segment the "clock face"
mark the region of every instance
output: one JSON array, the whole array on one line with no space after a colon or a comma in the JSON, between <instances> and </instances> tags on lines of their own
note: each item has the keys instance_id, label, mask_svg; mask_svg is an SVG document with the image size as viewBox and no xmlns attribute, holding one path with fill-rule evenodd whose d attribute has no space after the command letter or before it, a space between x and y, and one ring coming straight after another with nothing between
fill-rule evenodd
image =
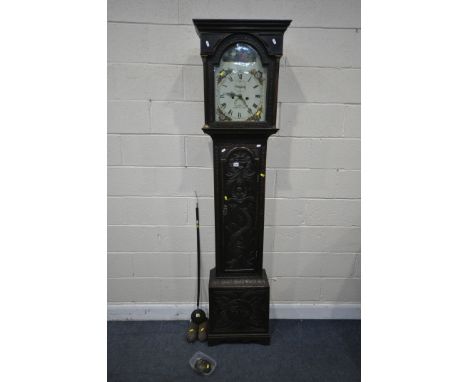
<instances>
[{"instance_id":1,"label":"clock face","mask_svg":"<svg viewBox=\"0 0 468 382\"><path fill-rule=\"evenodd\" d=\"M219 66L215 68L215 95L216 121L245 122L265 121L265 115L266 81L267 72L266 68L262 65L259 54L250 46L242 43L237 43L226 51L223 56Z\"/></svg>"}]
</instances>

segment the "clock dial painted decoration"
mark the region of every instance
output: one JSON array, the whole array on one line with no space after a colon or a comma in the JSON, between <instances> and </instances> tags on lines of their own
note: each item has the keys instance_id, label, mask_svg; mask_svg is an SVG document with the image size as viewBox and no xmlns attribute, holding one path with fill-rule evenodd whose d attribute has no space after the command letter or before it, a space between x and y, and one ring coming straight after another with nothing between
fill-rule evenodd
<instances>
[{"instance_id":1,"label":"clock dial painted decoration","mask_svg":"<svg viewBox=\"0 0 468 382\"><path fill-rule=\"evenodd\" d=\"M227 49L223 55L219 65L215 67L215 115L216 121L225 122L248 122L265 121L265 114L266 82L267 72L266 67L263 66L259 55L253 47L245 43L237 43Z\"/></svg>"}]
</instances>

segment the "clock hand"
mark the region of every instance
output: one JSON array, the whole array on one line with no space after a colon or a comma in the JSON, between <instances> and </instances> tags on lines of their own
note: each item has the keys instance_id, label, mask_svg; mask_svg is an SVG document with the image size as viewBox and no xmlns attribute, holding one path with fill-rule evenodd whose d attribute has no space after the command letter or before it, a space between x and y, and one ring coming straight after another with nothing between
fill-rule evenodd
<instances>
[{"instance_id":1,"label":"clock hand","mask_svg":"<svg viewBox=\"0 0 468 382\"><path fill-rule=\"evenodd\" d=\"M221 95L227 95L233 98L236 96L239 96L237 95L233 92L227 92L229 93L224 93Z\"/></svg>"},{"instance_id":2,"label":"clock hand","mask_svg":"<svg viewBox=\"0 0 468 382\"><path fill-rule=\"evenodd\" d=\"M250 109L248 105L242 95L243 94L236 94L233 92L228 92L230 93L225 93L222 95L227 95L232 97L232 98L236 97L240 98L240 99L248 109Z\"/></svg>"},{"instance_id":3,"label":"clock hand","mask_svg":"<svg viewBox=\"0 0 468 382\"><path fill-rule=\"evenodd\" d=\"M224 93L221 95L229 95L227 96L242 98L242 94L236 94L233 92L227 92L229 93Z\"/></svg>"},{"instance_id":4,"label":"clock hand","mask_svg":"<svg viewBox=\"0 0 468 382\"><path fill-rule=\"evenodd\" d=\"M247 108L249 108L249 107L246 102L245 99L241 96L243 95L237 95L242 101Z\"/></svg>"}]
</instances>

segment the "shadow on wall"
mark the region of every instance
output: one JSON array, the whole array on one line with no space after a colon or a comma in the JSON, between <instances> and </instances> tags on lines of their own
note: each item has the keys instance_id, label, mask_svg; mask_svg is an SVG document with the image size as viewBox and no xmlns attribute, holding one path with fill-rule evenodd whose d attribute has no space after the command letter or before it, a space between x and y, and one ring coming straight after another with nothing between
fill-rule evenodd
<instances>
[{"instance_id":1,"label":"shadow on wall","mask_svg":"<svg viewBox=\"0 0 468 382\"><path fill-rule=\"evenodd\" d=\"M202 113L203 118L195 120L188 118L182 107L182 113L176 106L171 110L173 114L171 119L174 123L177 134L184 135L184 145L183 149L185 157L185 165L182 171L183 175L178 188L178 196L182 196L187 203L187 208L195 208L195 190L199 197L212 197L213 193L212 168L198 167L200 163L193 164L189 162L187 150L187 138L192 137L197 133L196 137L203 137L202 128L204 124L204 114ZM200 305L208 315L208 283L209 272L203 270L208 268L206 259L209 253L213 252L212 256L214 257L214 235L208 231L215 229L203 225L201 220L200 230L201 252L201 267L200 298ZM191 268L190 277L193 277L192 287L194 297L187 302L196 301L197 281L197 266L196 259L197 253L196 230L195 221L187 221L190 253L191 257ZM187 59L188 64L196 63L203 64L199 55L199 40L196 35L196 44L192 54ZM203 102L185 99L181 101L172 101L176 103L198 103L203 110ZM208 148L210 158L212 158L212 146L210 141ZM203 78L203 71L199 69L199 75ZM213 238L212 244L207 238ZM191 217L191 210L186 214ZM182 75L181 81L184 80ZM189 122L190 126L186 126Z\"/></svg>"},{"instance_id":2,"label":"shadow on wall","mask_svg":"<svg viewBox=\"0 0 468 382\"><path fill-rule=\"evenodd\" d=\"M279 188L278 179L278 170L274 168L274 172L270 170L270 176L275 176L273 197L269 201L267 208L269 209L269 214L271 218L272 225L265 228L264 239L264 244L263 265L270 279L271 294L270 301L278 300L275 296L275 289L273 284L277 282L273 269L273 257L272 253L275 248L275 241L277 237L277 229L275 223L277 220L277 192ZM290 143L281 147L281 153L274 153L281 156L281 163L286 169L290 162L291 152L291 140L284 140ZM300 84L292 71L288 77L288 82L284 85L297 88L302 97L303 95ZM279 100L278 105L276 127L280 129L277 134L272 136L272 139L284 139L281 135L281 111L281 103ZM288 295L293 296L294 301L297 294L297 290L301 288L296 283L292 283L288 288ZM281 185L281 190L286 191L291 189L289 178L283 178ZM286 74L286 71L290 71L286 64L286 56L284 56L284 61L285 65L280 65L279 76L280 78ZM268 170L268 157L271 152L268 147L266 164ZM281 99L281 86L278 90L279 95L278 98ZM293 119L290 123L295 124L297 120Z\"/></svg>"},{"instance_id":3,"label":"shadow on wall","mask_svg":"<svg viewBox=\"0 0 468 382\"><path fill-rule=\"evenodd\" d=\"M348 275L343 275L334 280L326 281L326 275L333 279L333 275L322 272L322 267L327 267L332 259L328 258L334 253L325 255L328 250L323 250L324 257L310 258L310 262L307 267L317 267L313 275L324 276L324 279L316 279L316 282L295 282L295 279L285 279L279 280L276 276L278 265L274 263L272 251L278 249L278 244L287 233L280 229L282 233L278 232L277 222L282 221L281 216L277 216L278 197L282 197L295 193L292 186L291 173L287 168L295 167L294 148L292 147L294 140L281 134L281 129L292 131L280 123L287 120L281 116L283 110L279 110L280 118L277 122L280 129L278 137L273 139L285 141L277 146L282 149L274 154L281 169L275 169L276 180L274 198L270 200L268 204L269 226L265 228L264 251L264 266L271 280L272 291L271 300L276 301L286 300L283 296L288 296L287 301L337 301L353 301L355 297L356 284L361 280L351 280L347 279L354 275L356 263L356 257ZM289 66L281 66L279 75L288 81L283 81L283 85L295 89L296 99L301 100L305 99L300 83ZM292 263L288 264L288 277L304 276L304 265L291 259ZM336 248L340 248L342 239L338 234L333 234L334 240L327 243L330 252L334 252ZM316 172L314 181L317 185L324 184L327 180L326 172ZM303 235L293 235L298 248L307 248L308 246L301 242L310 239ZM295 114L288 116L287 123L294 127L297 122ZM327 157L337 154L332 152L322 153ZM311 131L316 128L312 124L306 127ZM274 287L277 282L281 282L280 289ZM310 168L303 168L304 173ZM331 290L331 294L323 292ZM330 168L330 171L339 170ZM312 168L318 166L311 164ZM281 94L281 87L278 92ZM309 250L305 252L314 252Z\"/></svg>"}]
</instances>

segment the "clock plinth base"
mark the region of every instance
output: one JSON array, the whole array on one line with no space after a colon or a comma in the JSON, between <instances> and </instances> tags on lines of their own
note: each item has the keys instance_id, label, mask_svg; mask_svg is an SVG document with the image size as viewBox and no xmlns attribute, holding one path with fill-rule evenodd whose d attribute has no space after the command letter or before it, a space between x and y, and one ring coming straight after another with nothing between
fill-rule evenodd
<instances>
[{"instance_id":1,"label":"clock plinth base","mask_svg":"<svg viewBox=\"0 0 468 382\"><path fill-rule=\"evenodd\" d=\"M263 345L270 345L270 334L252 334L246 333L244 334L209 334L208 339L208 346L213 346L224 343L255 343Z\"/></svg>"},{"instance_id":2,"label":"clock plinth base","mask_svg":"<svg viewBox=\"0 0 468 382\"><path fill-rule=\"evenodd\" d=\"M270 288L264 268L260 276L227 277L215 278L216 270L212 269L210 273L209 290L209 320L208 345L214 345L225 342L254 342L267 345L270 343L269 324L269 296Z\"/></svg>"}]
</instances>

